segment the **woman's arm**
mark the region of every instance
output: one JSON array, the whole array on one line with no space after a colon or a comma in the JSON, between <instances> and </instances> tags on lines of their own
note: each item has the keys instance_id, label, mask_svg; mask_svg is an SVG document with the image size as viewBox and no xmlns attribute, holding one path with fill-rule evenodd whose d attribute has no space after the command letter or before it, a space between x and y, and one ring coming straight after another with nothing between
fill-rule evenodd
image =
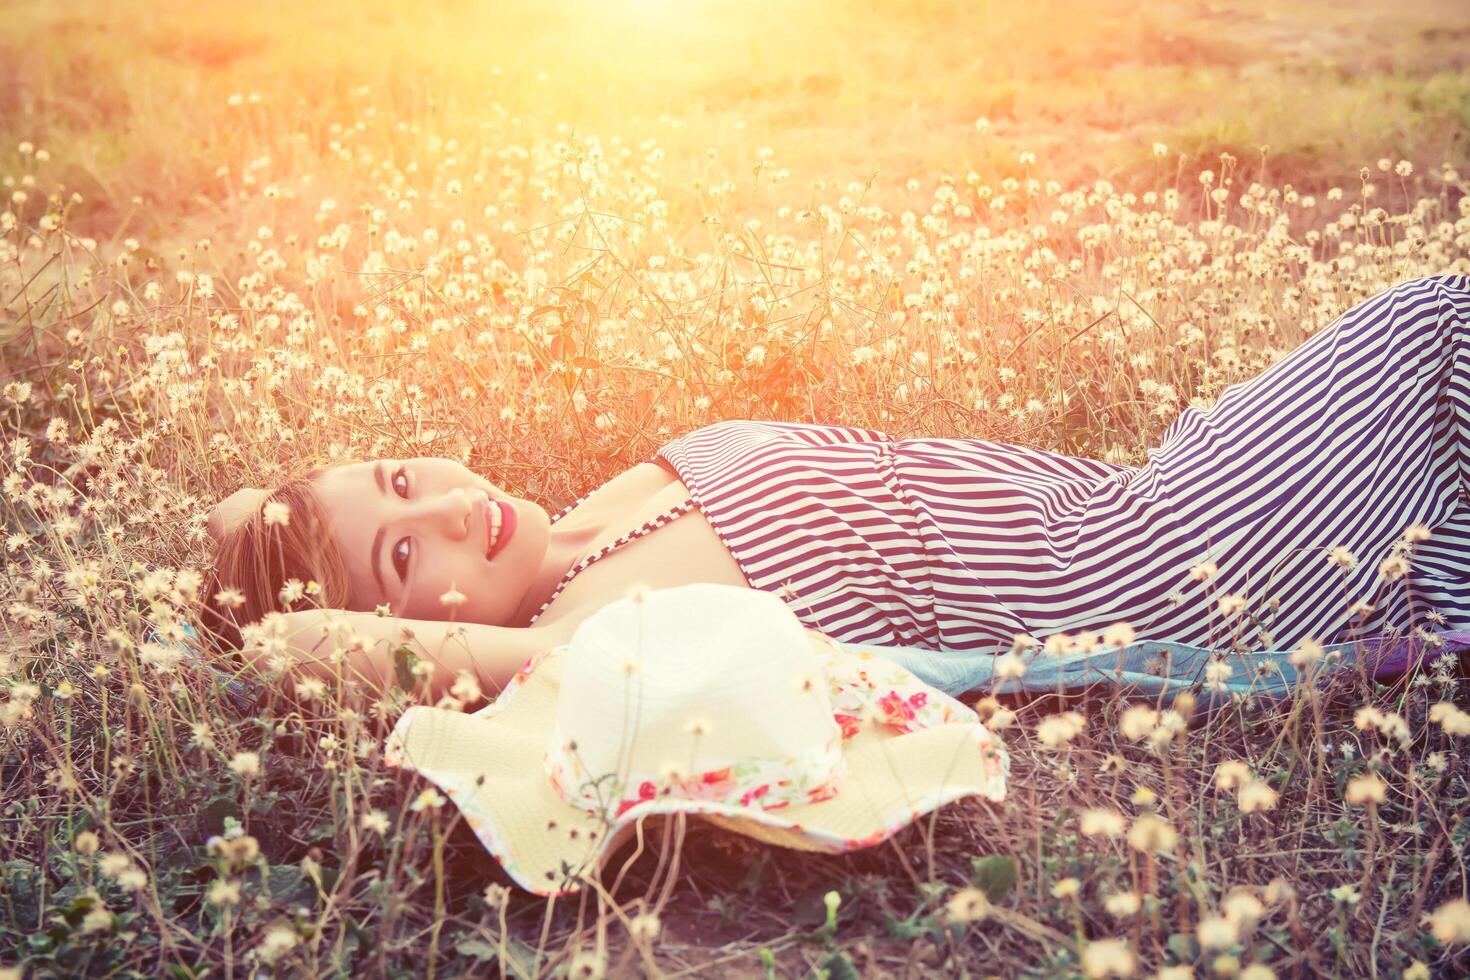
<instances>
[{"instance_id":1,"label":"woman's arm","mask_svg":"<svg viewBox=\"0 0 1470 980\"><path fill-rule=\"evenodd\" d=\"M462 673L472 676L487 697L495 696L532 654L567 641L569 631L560 623L522 628L383 617L374 613L314 608L266 618L256 631L247 627L244 654L261 667L302 671L326 680L355 681L381 693L398 683L398 659L408 665L419 663L417 678L426 685L430 697L436 699L448 691ZM405 647L411 658L398 652Z\"/></svg>"}]
</instances>

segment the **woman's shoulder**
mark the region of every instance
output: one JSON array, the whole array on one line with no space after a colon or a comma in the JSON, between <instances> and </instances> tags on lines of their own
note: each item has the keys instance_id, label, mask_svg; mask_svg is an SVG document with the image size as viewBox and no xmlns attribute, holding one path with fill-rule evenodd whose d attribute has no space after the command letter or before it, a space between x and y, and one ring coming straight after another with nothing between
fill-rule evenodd
<instances>
[{"instance_id":1,"label":"woman's shoulder","mask_svg":"<svg viewBox=\"0 0 1470 980\"><path fill-rule=\"evenodd\" d=\"M552 523L569 527L597 523L615 522L637 507L650 496L678 478L678 473L657 457L634 465L601 484L578 500L574 506L564 511L554 519Z\"/></svg>"}]
</instances>

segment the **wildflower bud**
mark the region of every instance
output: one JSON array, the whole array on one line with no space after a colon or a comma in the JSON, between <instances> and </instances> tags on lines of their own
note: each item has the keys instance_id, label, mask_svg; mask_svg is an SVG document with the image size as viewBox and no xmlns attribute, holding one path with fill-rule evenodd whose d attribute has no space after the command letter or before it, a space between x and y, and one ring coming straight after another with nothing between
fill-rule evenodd
<instances>
[{"instance_id":1,"label":"wildflower bud","mask_svg":"<svg viewBox=\"0 0 1470 980\"><path fill-rule=\"evenodd\" d=\"M1108 913L1117 918L1125 918L1137 914L1141 907L1141 898L1136 892L1128 891L1108 895L1104 900L1104 906Z\"/></svg>"},{"instance_id":2,"label":"wildflower bud","mask_svg":"<svg viewBox=\"0 0 1470 980\"><path fill-rule=\"evenodd\" d=\"M634 917L629 921L629 933L636 941L651 942L657 938L661 929L661 921L655 913L644 912Z\"/></svg>"},{"instance_id":3,"label":"wildflower bud","mask_svg":"<svg viewBox=\"0 0 1470 980\"><path fill-rule=\"evenodd\" d=\"M1295 889L1287 880L1278 876L1268 882L1263 893L1263 898L1268 905L1277 906L1282 904L1295 897Z\"/></svg>"},{"instance_id":4,"label":"wildflower bud","mask_svg":"<svg viewBox=\"0 0 1470 980\"><path fill-rule=\"evenodd\" d=\"M1364 731L1377 728L1382 724L1384 717L1378 709L1370 704L1359 708L1354 714L1354 724L1357 729Z\"/></svg>"},{"instance_id":5,"label":"wildflower bud","mask_svg":"<svg viewBox=\"0 0 1470 980\"><path fill-rule=\"evenodd\" d=\"M1405 528L1403 535L1404 539L1411 543L1415 543L1427 540L1431 537L1431 532L1429 528L1422 524L1416 523L1412 523Z\"/></svg>"},{"instance_id":6,"label":"wildflower bud","mask_svg":"<svg viewBox=\"0 0 1470 980\"><path fill-rule=\"evenodd\" d=\"M1392 555L1381 562L1379 566L1379 574L1385 581L1394 581L1404 578L1410 571L1410 563L1403 555Z\"/></svg>"},{"instance_id":7,"label":"wildflower bud","mask_svg":"<svg viewBox=\"0 0 1470 980\"><path fill-rule=\"evenodd\" d=\"M456 679L450 689L451 696L467 703L479 700L483 693L477 678L469 672L461 670L457 674Z\"/></svg>"},{"instance_id":8,"label":"wildflower bud","mask_svg":"<svg viewBox=\"0 0 1470 980\"><path fill-rule=\"evenodd\" d=\"M285 923L278 923L267 928L263 938L255 950L260 960L268 965L274 964L299 943L299 935L294 927Z\"/></svg>"},{"instance_id":9,"label":"wildflower bud","mask_svg":"<svg viewBox=\"0 0 1470 980\"><path fill-rule=\"evenodd\" d=\"M1124 711L1119 722L1119 727L1124 736L1134 741L1138 741L1148 736L1158 723L1159 715L1156 710L1144 705L1134 705Z\"/></svg>"},{"instance_id":10,"label":"wildflower bud","mask_svg":"<svg viewBox=\"0 0 1470 980\"><path fill-rule=\"evenodd\" d=\"M1172 703L1171 708L1186 725L1192 716L1197 703L1195 695L1189 692L1183 692L1176 697Z\"/></svg>"},{"instance_id":11,"label":"wildflower bud","mask_svg":"<svg viewBox=\"0 0 1470 980\"><path fill-rule=\"evenodd\" d=\"M1191 566L1190 571L1190 575L1191 579L1198 582L1202 582L1214 577L1218 572L1218 567L1215 562L1206 560Z\"/></svg>"},{"instance_id":12,"label":"wildflower bud","mask_svg":"<svg viewBox=\"0 0 1470 980\"><path fill-rule=\"evenodd\" d=\"M1137 969L1137 961L1134 954L1123 941L1116 939L1100 939L1087 942L1082 954L1081 961L1082 971L1086 977L1097 978L1113 976L1122 977L1132 977Z\"/></svg>"},{"instance_id":13,"label":"wildflower bud","mask_svg":"<svg viewBox=\"0 0 1470 980\"><path fill-rule=\"evenodd\" d=\"M1153 748L1159 749L1171 742L1175 736L1187 730L1187 725L1182 716L1172 709L1167 709L1161 713L1158 725L1148 734L1149 742Z\"/></svg>"},{"instance_id":14,"label":"wildflower bud","mask_svg":"<svg viewBox=\"0 0 1470 980\"><path fill-rule=\"evenodd\" d=\"M1221 661L1212 661L1207 664L1205 671L1206 681L1205 685L1209 690L1224 691L1227 687L1226 681L1233 673L1233 667L1228 663Z\"/></svg>"},{"instance_id":15,"label":"wildflower bud","mask_svg":"<svg viewBox=\"0 0 1470 980\"><path fill-rule=\"evenodd\" d=\"M994 674L1000 678L1019 678L1026 672L1026 665L1016 653L1007 652L994 660Z\"/></svg>"},{"instance_id":16,"label":"wildflower bud","mask_svg":"<svg viewBox=\"0 0 1470 980\"><path fill-rule=\"evenodd\" d=\"M1027 633L1014 633L1010 652L1018 656L1028 650L1034 649L1037 645L1037 641Z\"/></svg>"},{"instance_id":17,"label":"wildflower bud","mask_svg":"<svg viewBox=\"0 0 1470 980\"><path fill-rule=\"evenodd\" d=\"M280 501L271 501L264 504L262 508L262 519L267 526L279 526L284 527L288 525L291 513L289 505Z\"/></svg>"},{"instance_id":18,"label":"wildflower bud","mask_svg":"<svg viewBox=\"0 0 1470 980\"><path fill-rule=\"evenodd\" d=\"M217 879L212 884L207 895L207 900L209 904L221 907L235 905L239 903L241 895L240 883Z\"/></svg>"},{"instance_id":19,"label":"wildflower bud","mask_svg":"<svg viewBox=\"0 0 1470 980\"><path fill-rule=\"evenodd\" d=\"M1386 802L1387 786L1377 775L1370 773L1364 773L1349 780L1345 792L1345 798L1348 803L1355 805L1378 805Z\"/></svg>"},{"instance_id":20,"label":"wildflower bud","mask_svg":"<svg viewBox=\"0 0 1470 980\"><path fill-rule=\"evenodd\" d=\"M835 890L829 890L824 894L823 899L827 915L827 919L829 923L834 920L841 903L841 896L839 892Z\"/></svg>"},{"instance_id":21,"label":"wildflower bud","mask_svg":"<svg viewBox=\"0 0 1470 980\"><path fill-rule=\"evenodd\" d=\"M1290 654L1288 659L1292 666L1300 670L1304 670L1320 660L1324 655L1325 651L1321 644L1311 638L1304 639L1297 649Z\"/></svg>"},{"instance_id":22,"label":"wildflower bud","mask_svg":"<svg viewBox=\"0 0 1470 980\"><path fill-rule=\"evenodd\" d=\"M970 923L984 919L990 913L990 903L984 892L978 888L969 887L958 890L946 904L946 913L950 921L958 923Z\"/></svg>"},{"instance_id":23,"label":"wildflower bud","mask_svg":"<svg viewBox=\"0 0 1470 980\"><path fill-rule=\"evenodd\" d=\"M1177 844L1177 833L1170 824L1160 817L1150 813L1145 813L1136 819L1129 833L1128 840L1131 847L1142 853L1159 853L1173 851Z\"/></svg>"},{"instance_id":24,"label":"wildflower bud","mask_svg":"<svg viewBox=\"0 0 1470 980\"><path fill-rule=\"evenodd\" d=\"M33 386L27 382L9 382L4 386L3 395L5 401L15 406L24 405L31 397Z\"/></svg>"},{"instance_id":25,"label":"wildflower bud","mask_svg":"<svg viewBox=\"0 0 1470 980\"><path fill-rule=\"evenodd\" d=\"M124 870L115 877L116 884L125 891L140 892L147 886L148 880L147 873L141 869L134 866Z\"/></svg>"},{"instance_id":26,"label":"wildflower bud","mask_svg":"<svg viewBox=\"0 0 1470 980\"><path fill-rule=\"evenodd\" d=\"M97 834L91 831L84 831L76 836L74 843L75 851L84 856L91 856L96 854L100 848L100 840Z\"/></svg>"},{"instance_id":27,"label":"wildflower bud","mask_svg":"<svg viewBox=\"0 0 1470 980\"><path fill-rule=\"evenodd\" d=\"M1220 764L1216 769L1214 781L1217 788L1223 790L1230 790L1250 780L1252 776L1249 766L1242 760L1232 760Z\"/></svg>"},{"instance_id":28,"label":"wildflower bud","mask_svg":"<svg viewBox=\"0 0 1470 980\"><path fill-rule=\"evenodd\" d=\"M1260 780L1252 779L1241 786L1238 792L1237 804L1242 813L1251 813L1275 808L1279 797L1278 793L1266 783Z\"/></svg>"},{"instance_id":29,"label":"wildflower bud","mask_svg":"<svg viewBox=\"0 0 1470 980\"><path fill-rule=\"evenodd\" d=\"M1439 906L1429 917L1431 932L1445 946L1458 946L1470 944L1470 903L1462 898L1455 898Z\"/></svg>"},{"instance_id":30,"label":"wildflower bud","mask_svg":"<svg viewBox=\"0 0 1470 980\"><path fill-rule=\"evenodd\" d=\"M1261 901L1245 888L1237 887L1231 891L1221 903L1221 910L1225 918L1244 931L1254 927L1255 923L1264 915L1265 909Z\"/></svg>"},{"instance_id":31,"label":"wildflower bud","mask_svg":"<svg viewBox=\"0 0 1470 980\"><path fill-rule=\"evenodd\" d=\"M89 935L109 928L113 925L114 915L105 905L98 905L89 910L82 918L80 932L84 935ZM5 970L0 969L0 980L7 980ZM19 980L20 975L17 971L14 980Z\"/></svg>"},{"instance_id":32,"label":"wildflower bud","mask_svg":"<svg viewBox=\"0 0 1470 980\"><path fill-rule=\"evenodd\" d=\"M449 608L456 608L465 604L467 597L451 585L451 588L439 597L439 602L443 605Z\"/></svg>"},{"instance_id":33,"label":"wildflower bud","mask_svg":"<svg viewBox=\"0 0 1470 980\"><path fill-rule=\"evenodd\" d=\"M1428 713L1428 721L1441 725L1446 734L1462 736L1470 735L1470 715L1451 702L1447 701L1440 701L1431 706Z\"/></svg>"},{"instance_id":34,"label":"wildflower bud","mask_svg":"<svg viewBox=\"0 0 1470 980\"><path fill-rule=\"evenodd\" d=\"M1125 829L1125 822L1122 815L1113 810L1092 808L1082 812L1078 828L1083 835L1092 836L1118 837L1122 835Z\"/></svg>"},{"instance_id":35,"label":"wildflower bud","mask_svg":"<svg viewBox=\"0 0 1470 980\"><path fill-rule=\"evenodd\" d=\"M1207 949L1225 949L1235 944L1239 940L1238 931L1233 923L1221 916L1207 916L1201 920L1197 927L1196 934L1201 946Z\"/></svg>"},{"instance_id":36,"label":"wildflower bud","mask_svg":"<svg viewBox=\"0 0 1470 980\"><path fill-rule=\"evenodd\" d=\"M493 883L485 888L482 895L487 906L493 909L498 909L504 906L509 898L510 890L507 886Z\"/></svg>"},{"instance_id":37,"label":"wildflower bud","mask_svg":"<svg viewBox=\"0 0 1470 980\"><path fill-rule=\"evenodd\" d=\"M297 696L304 701L312 701L324 695L326 688L324 682L318 678L308 678L297 683L295 689Z\"/></svg>"},{"instance_id":38,"label":"wildflower bud","mask_svg":"<svg viewBox=\"0 0 1470 980\"><path fill-rule=\"evenodd\" d=\"M131 866L131 859L123 852L106 852L98 862L98 870L105 876L114 878Z\"/></svg>"},{"instance_id":39,"label":"wildflower bud","mask_svg":"<svg viewBox=\"0 0 1470 980\"><path fill-rule=\"evenodd\" d=\"M1407 743L1411 737L1407 722L1397 712L1387 712L1380 727L1383 732L1402 743Z\"/></svg>"},{"instance_id":40,"label":"wildflower bud","mask_svg":"<svg viewBox=\"0 0 1470 980\"><path fill-rule=\"evenodd\" d=\"M1224 978L1238 977L1240 973L1240 963L1238 958L1232 954L1222 954L1215 957L1211 962L1211 968L1214 976Z\"/></svg>"},{"instance_id":41,"label":"wildflower bud","mask_svg":"<svg viewBox=\"0 0 1470 980\"><path fill-rule=\"evenodd\" d=\"M1045 718L1037 725L1037 737L1045 745L1055 748L1068 743L1080 733L1085 725L1085 718L1077 711L1071 711Z\"/></svg>"},{"instance_id":42,"label":"wildflower bud","mask_svg":"<svg viewBox=\"0 0 1470 980\"><path fill-rule=\"evenodd\" d=\"M432 809L439 809L446 802L444 797L433 788L429 787L421 791L409 806L411 811L418 812L427 808Z\"/></svg>"},{"instance_id":43,"label":"wildflower bud","mask_svg":"<svg viewBox=\"0 0 1470 980\"><path fill-rule=\"evenodd\" d=\"M1074 877L1068 877L1060 880L1050 888L1050 893L1054 898L1063 899L1075 897L1081 890L1080 881Z\"/></svg>"}]
</instances>

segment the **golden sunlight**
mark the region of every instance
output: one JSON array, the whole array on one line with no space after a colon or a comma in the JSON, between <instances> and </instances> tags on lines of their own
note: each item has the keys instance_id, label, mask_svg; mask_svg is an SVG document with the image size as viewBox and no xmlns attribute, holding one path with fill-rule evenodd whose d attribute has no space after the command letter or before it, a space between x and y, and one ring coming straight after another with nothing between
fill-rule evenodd
<instances>
[{"instance_id":1,"label":"golden sunlight","mask_svg":"<svg viewBox=\"0 0 1470 980\"><path fill-rule=\"evenodd\" d=\"M12 0L0 16L0 980L61 976L663 977L742 976L1430 977L1464 975L1470 944L1464 865L1470 726L1470 4L1448 0Z\"/></svg>"}]
</instances>

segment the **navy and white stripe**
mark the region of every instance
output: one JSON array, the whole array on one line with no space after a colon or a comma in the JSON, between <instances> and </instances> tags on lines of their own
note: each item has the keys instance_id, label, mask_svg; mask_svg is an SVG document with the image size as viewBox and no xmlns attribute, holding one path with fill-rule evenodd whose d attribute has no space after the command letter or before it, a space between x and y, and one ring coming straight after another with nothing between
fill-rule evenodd
<instances>
[{"instance_id":1,"label":"navy and white stripe","mask_svg":"<svg viewBox=\"0 0 1470 980\"><path fill-rule=\"evenodd\" d=\"M985 440L893 439L878 430L837 425L734 420L707 426L662 446L657 455L671 463L753 587L781 595L803 622L841 641L1004 653L1018 632L1038 638L1128 621L1142 638L1227 647L1233 640L1283 648L1310 636L1325 643L1417 624L1434 608L1452 629L1470 627L1470 276L1442 276L1404 283L1357 306L1253 379L1229 386L1209 411L1186 408L1142 467L1128 467ZM1431 528L1432 538L1416 546L1407 580L1380 580L1379 565L1412 522ZM1246 595L1247 610L1225 620L1216 603L1226 593ZM1209 582L1193 582L1189 568L1204 559L1216 561L1220 574ZM1347 572L1326 560L1331 548L1350 548L1359 564ZM1349 611L1361 599L1375 606L1366 616Z\"/></svg>"}]
</instances>

